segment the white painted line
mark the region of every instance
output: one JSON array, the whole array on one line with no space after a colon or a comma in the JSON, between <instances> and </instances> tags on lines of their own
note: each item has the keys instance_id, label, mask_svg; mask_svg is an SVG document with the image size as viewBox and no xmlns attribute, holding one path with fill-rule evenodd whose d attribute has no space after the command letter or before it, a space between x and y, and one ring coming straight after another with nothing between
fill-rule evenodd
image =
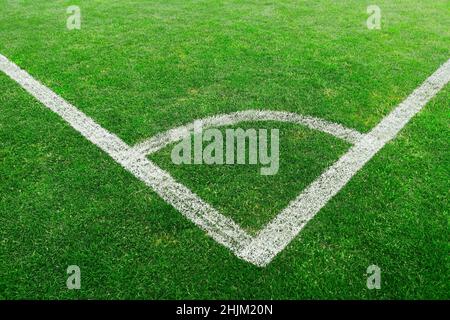
<instances>
[{"instance_id":1,"label":"white painted line","mask_svg":"<svg viewBox=\"0 0 450 320\"><path fill-rule=\"evenodd\" d=\"M370 132L309 186L261 231L253 241L238 254L241 258L260 266L266 265L281 251L285 248L302 229L329 200L340 191L355 174L388 142L393 139L406 124L450 81L450 60L448 60L403 102L387 116Z\"/></svg>"},{"instance_id":2,"label":"white painted line","mask_svg":"<svg viewBox=\"0 0 450 320\"><path fill-rule=\"evenodd\" d=\"M357 142L364 136L357 131L345 127L341 125L317 118L288 112L260 110L248 110L227 114L223 114L201 119L203 129L214 127L218 127L235 125L242 122L259 121L273 121L293 123L330 134L336 137L347 141L353 145ZM171 129L155 136L135 146L134 150L140 153L146 154L150 154L158 151L170 144L181 140L193 130L194 126L194 122Z\"/></svg>"},{"instance_id":3,"label":"white painted line","mask_svg":"<svg viewBox=\"0 0 450 320\"><path fill-rule=\"evenodd\" d=\"M255 237L251 237L232 220L222 215L183 185L177 182L166 172L147 159L146 154L159 150L170 143L181 139L191 124L173 129L152 138L134 147L128 145L115 135L106 130L73 106L34 79L5 57L0 54L0 70L6 74L47 107L59 115L86 138L110 155L113 159L155 191L160 196L185 216L204 230L214 239L234 252L237 256L258 266L265 266L292 241L306 224L387 142L394 138L416 113L420 111L450 80L450 60L443 65L402 103L387 116L370 132L364 135L348 128L319 119L283 112L252 110L217 116L204 119L207 126L231 125L243 121L280 121L297 123L321 131L325 132L355 144L351 149L312 183Z\"/></svg>"},{"instance_id":4,"label":"white painted line","mask_svg":"<svg viewBox=\"0 0 450 320\"><path fill-rule=\"evenodd\" d=\"M155 191L158 195L192 221L203 229L215 240L235 251L250 240L249 236L232 220L220 214L208 204L203 201L183 185L178 183L166 172L147 159L145 155L137 153L118 137L100 126L90 118L33 78L26 72L0 54L0 69L45 106L60 116L87 139L109 154L113 159Z\"/></svg>"}]
</instances>

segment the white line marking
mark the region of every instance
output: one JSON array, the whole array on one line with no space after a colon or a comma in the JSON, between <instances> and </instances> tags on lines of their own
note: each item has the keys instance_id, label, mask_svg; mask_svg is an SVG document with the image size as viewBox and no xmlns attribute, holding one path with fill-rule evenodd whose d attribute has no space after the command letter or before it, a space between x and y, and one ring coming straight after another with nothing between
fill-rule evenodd
<instances>
[{"instance_id":1,"label":"white line marking","mask_svg":"<svg viewBox=\"0 0 450 320\"><path fill-rule=\"evenodd\" d=\"M235 125L241 122L258 121L275 121L292 123L301 125L330 134L336 137L347 141L353 145L357 142L364 136L357 131L345 127L341 125L317 118L288 112L259 110L248 110L227 114L223 114L201 119L200 120L204 129L224 126ZM140 153L146 154L150 154L158 151L170 144L181 140L193 130L194 126L194 122L171 129L155 136L135 146L134 150Z\"/></svg>"},{"instance_id":2,"label":"white line marking","mask_svg":"<svg viewBox=\"0 0 450 320\"><path fill-rule=\"evenodd\" d=\"M253 241L238 254L242 258L257 265L263 266L270 262L280 251L284 249L301 230L330 199L339 192L356 173L388 142L393 139L406 124L450 81L450 59L431 76L404 101L387 116L360 141L353 147L308 187L262 230Z\"/></svg>"},{"instance_id":3,"label":"white line marking","mask_svg":"<svg viewBox=\"0 0 450 320\"><path fill-rule=\"evenodd\" d=\"M355 144L351 149L309 186L276 217L255 237L251 237L232 220L222 215L183 185L177 182L166 172L147 159L146 155L182 138L184 130L191 125L176 128L154 137L134 147L128 145L115 135L109 132L49 89L41 84L5 57L0 54L0 69L44 105L59 115L86 138L107 153L122 166L151 188L167 202L208 233L211 237L231 250L238 256L258 266L265 266L282 250L289 244L307 223L387 142L394 138L416 113L420 111L450 80L450 59L444 64L402 103L387 116L370 132L364 135L340 125L323 120L284 112L253 110L207 118L205 120L211 126L231 125L243 121L266 121L270 120L292 122L325 132Z\"/></svg>"},{"instance_id":4,"label":"white line marking","mask_svg":"<svg viewBox=\"0 0 450 320\"><path fill-rule=\"evenodd\" d=\"M166 172L154 164L143 155L136 152L118 137L100 126L90 118L33 78L26 72L0 54L0 69L44 105L60 116L87 139L109 154L113 159L155 191L158 195L192 221L203 229L218 242L228 247L234 251L250 240L250 236L245 233L234 221L220 214L208 204L203 201L183 185L178 183Z\"/></svg>"}]
</instances>

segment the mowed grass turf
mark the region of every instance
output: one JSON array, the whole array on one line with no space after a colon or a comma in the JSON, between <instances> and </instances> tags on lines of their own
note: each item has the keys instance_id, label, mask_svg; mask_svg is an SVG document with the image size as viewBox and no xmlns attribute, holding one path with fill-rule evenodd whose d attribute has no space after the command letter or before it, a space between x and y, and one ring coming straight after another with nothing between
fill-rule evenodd
<instances>
[{"instance_id":1,"label":"mowed grass turf","mask_svg":"<svg viewBox=\"0 0 450 320\"><path fill-rule=\"evenodd\" d=\"M401 132L395 140L386 145L266 268L258 268L235 257L106 155L1 73L0 81L0 299L41 298L126 298L149 299L178 298L228 299L393 298L449 299L449 188L448 117L450 90L447 86ZM382 10L382 30L370 31L366 26L368 1L151 1L5 1L0 4L0 52L130 145L138 143L162 131L210 115L250 109L282 110L320 117L366 133L450 57L449 1L376 1ZM276 177L261 177L255 166L227 167L173 166L166 148L151 158L202 197L254 233L349 147L344 142L305 128L274 123L248 123L241 127L280 128L280 172ZM82 29L72 31L66 30L67 6L77 4L82 10ZM374 263L382 269L382 290L370 290L366 286L366 268ZM66 267L76 264L82 269L81 291L66 289Z\"/></svg>"}]
</instances>

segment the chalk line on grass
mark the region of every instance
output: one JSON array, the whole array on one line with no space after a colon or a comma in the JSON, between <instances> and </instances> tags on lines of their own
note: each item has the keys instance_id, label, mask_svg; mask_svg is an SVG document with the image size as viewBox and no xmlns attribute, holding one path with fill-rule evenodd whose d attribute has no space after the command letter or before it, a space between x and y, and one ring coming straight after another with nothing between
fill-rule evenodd
<instances>
[{"instance_id":1,"label":"chalk line on grass","mask_svg":"<svg viewBox=\"0 0 450 320\"><path fill-rule=\"evenodd\" d=\"M308 116L303 116L295 113L278 111L258 110L247 110L227 114L223 114L195 120L201 122L204 130L213 127L231 126L243 122L271 121L286 122L305 126L312 129L324 132L353 144L361 140L364 135L355 130L350 129L338 124L314 117ZM140 153L150 154L158 151L170 144L180 141L192 132L194 128L194 122L171 129L165 132L158 134L151 138L135 146L134 150Z\"/></svg>"},{"instance_id":2,"label":"chalk line on grass","mask_svg":"<svg viewBox=\"0 0 450 320\"><path fill-rule=\"evenodd\" d=\"M339 159L302 192L253 238L231 219L224 216L183 185L175 181L171 175L157 166L147 158L148 154L157 151L171 143L182 139L193 123L166 131L133 147L129 146L118 137L103 128L90 118L33 78L28 73L0 54L0 69L45 106L60 116L86 138L112 157L118 163L155 191L158 195L189 219L204 230L214 239L231 250L239 257L258 266L265 266L296 237L301 230L328 201L341 190L354 175L388 142L394 138L398 133L450 80L450 59L445 63L404 101L367 134L363 134L343 126L320 119L286 112L255 110L242 111L203 119L205 127L232 125L244 121L274 121L291 122L334 135L353 144L349 151Z\"/></svg>"},{"instance_id":3,"label":"chalk line on grass","mask_svg":"<svg viewBox=\"0 0 450 320\"><path fill-rule=\"evenodd\" d=\"M214 239L234 251L250 240L250 236L244 231L232 220L222 215L183 185L177 182L166 172L147 159L145 155L135 151L118 137L100 126L87 116L72 105L33 78L26 72L0 54L0 69L45 106L60 116L76 130L86 138L112 157L117 162L155 191L158 195L192 221L203 229Z\"/></svg>"},{"instance_id":4,"label":"chalk line on grass","mask_svg":"<svg viewBox=\"0 0 450 320\"><path fill-rule=\"evenodd\" d=\"M270 262L280 251L284 249L318 211L335 195L344 187L347 183L386 143L393 139L406 124L450 81L450 59L430 77L377 125L336 162L323 173L312 183L259 233L243 250L238 253L240 257L257 265L263 266Z\"/></svg>"}]
</instances>

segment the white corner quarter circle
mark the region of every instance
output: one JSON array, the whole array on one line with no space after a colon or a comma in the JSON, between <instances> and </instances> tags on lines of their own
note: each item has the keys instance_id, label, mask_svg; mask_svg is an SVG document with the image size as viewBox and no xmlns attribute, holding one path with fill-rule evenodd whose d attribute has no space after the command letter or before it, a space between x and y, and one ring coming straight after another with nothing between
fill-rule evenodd
<instances>
[{"instance_id":1,"label":"white corner quarter circle","mask_svg":"<svg viewBox=\"0 0 450 320\"><path fill-rule=\"evenodd\" d=\"M204 129L215 127L229 126L244 122L274 121L291 123L300 125L329 134L353 144L359 141L364 135L355 130L347 128L339 124L333 123L316 117L300 115L296 113L280 111L260 110L251 109L249 110L217 115L195 120L202 122ZM168 130L140 143L132 148L137 152L145 154L150 154L158 151L170 144L181 140L188 135L194 129L194 122Z\"/></svg>"},{"instance_id":2,"label":"white corner quarter circle","mask_svg":"<svg viewBox=\"0 0 450 320\"><path fill-rule=\"evenodd\" d=\"M354 130L320 119L286 112L255 110L242 111L203 119L206 127L229 125L244 121L280 121L296 123L317 130L328 133L352 143L352 147L293 200L255 236L251 236L231 219L223 215L148 159L147 155L160 149L169 144L182 138L185 131L191 124L169 130L132 147L102 127L75 107L36 80L25 71L0 54L0 70L6 74L45 106L56 113L86 138L112 157L119 164L148 186L167 202L218 242L230 249L234 254L242 259L261 267L266 265L295 238L305 225L318 213L384 145L395 137L398 133L450 80L450 59L446 62L375 127L368 134L362 134Z\"/></svg>"}]
</instances>

